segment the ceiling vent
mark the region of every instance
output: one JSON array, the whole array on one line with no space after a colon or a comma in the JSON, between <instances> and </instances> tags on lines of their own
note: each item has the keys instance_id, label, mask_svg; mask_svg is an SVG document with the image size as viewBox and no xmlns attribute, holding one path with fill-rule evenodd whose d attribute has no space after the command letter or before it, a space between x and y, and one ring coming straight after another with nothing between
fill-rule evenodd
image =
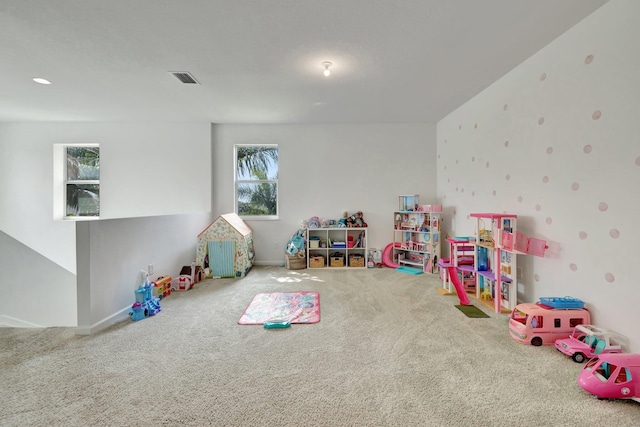
<instances>
[{"instance_id":1,"label":"ceiling vent","mask_svg":"<svg viewBox=\"0 0 640 427\"><path fill-rule=\"evenodd\" d=\"M182 71L180 72L169 72L174 76L178 79L178 80L184 84L199 84L198 81L188 72Z\"/></svg>"}]
</instances>

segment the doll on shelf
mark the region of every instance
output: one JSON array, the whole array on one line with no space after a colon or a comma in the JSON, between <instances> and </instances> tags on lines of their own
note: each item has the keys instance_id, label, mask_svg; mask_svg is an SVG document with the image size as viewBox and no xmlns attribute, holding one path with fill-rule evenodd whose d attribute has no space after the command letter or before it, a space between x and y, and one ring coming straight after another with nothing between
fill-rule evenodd
<instances>
[{"instance_id":1,"label":"doll on shelf","mask_svg":"<svg viewBox=\"0 0 640 427\"><path fill-rule=\"evenodd\" d=\"M428 219L425 218L422 224L419 229L419 231L425 232L429 232L429 228Z\"/></svg>"}]
</instances>

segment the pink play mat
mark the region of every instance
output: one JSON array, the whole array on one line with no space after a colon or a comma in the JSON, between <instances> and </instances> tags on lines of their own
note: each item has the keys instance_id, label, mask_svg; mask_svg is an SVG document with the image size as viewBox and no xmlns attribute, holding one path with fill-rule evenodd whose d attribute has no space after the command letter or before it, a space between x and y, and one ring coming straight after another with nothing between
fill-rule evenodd
<instances>
[{"instance_id":1,"label":"pink play mat","mask_svg":"<svg viewBox=\"0 0 640 427\"><path fill-rule=\"evenodd\" d=\"M288 320L291 324L296 323L316 323L320 321L320 302L318 292L310 291L301 291L297 292L277 293L258 293L247 307L238 321L238 324L245 325L258 325L263 323L268 320Z\"/></svg>"}]
</instances>

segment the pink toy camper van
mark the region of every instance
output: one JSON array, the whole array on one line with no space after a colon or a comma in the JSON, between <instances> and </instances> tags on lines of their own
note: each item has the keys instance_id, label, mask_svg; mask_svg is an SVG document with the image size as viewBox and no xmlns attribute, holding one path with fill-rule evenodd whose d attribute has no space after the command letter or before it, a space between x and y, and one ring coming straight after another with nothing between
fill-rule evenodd
<instances>
[{"instance_id":1,"label":"pink toy camper van","mask_svg":"<svg viewBox=\"0 0 640 427\"><path fill-rule=\"evenodd\" d=\"M588 361L578 377L578 383L582 389L594 395L599 399L630 399L640 402L640 354L612 353L600 355Z\"/></svg>"},{"instance_id":2,"label":"pink toy camper van","mask_svg":"<svg viewBox=\"0 0 640 427\"><path fill-rule=\"evenodd\" d=\"M590 324L590 312L585 308L558 308L565 304L556 304L549 298L542 298L540 303L525 303L516 305L510 317L509 326L510 337L523 344L530 344L535 346L548 345L553 345L557 339L568 338L578 324ZM583 307L583 303L576 299L576 303L571 305L575 307L579 306Z\"/></svg>"}]
</instances>

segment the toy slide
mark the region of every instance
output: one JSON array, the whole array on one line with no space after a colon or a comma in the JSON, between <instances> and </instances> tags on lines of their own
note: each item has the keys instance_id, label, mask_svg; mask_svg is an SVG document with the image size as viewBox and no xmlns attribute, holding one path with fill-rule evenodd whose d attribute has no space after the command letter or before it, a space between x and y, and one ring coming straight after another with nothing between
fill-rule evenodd
<instances>
[{"instance_id":1,"label":"toy slide","mask_svg":"<svg viewBox=\"0 0 640 427\"><path fill-rule=\"evenodd\" d=\"M382 256L382 261L385 266L396 269L396 268L400 267L400 265L393 262L392 259L391 254L394 243L389 243L385 248L383 251ZM395 242L395 247L400 247L400 242Z\"/></svg>"},{"instance_id":2,"label":"toy slide","mask_svg":"<svg viewBox=\"0 0 640 427\"><path fill-rule=\"evenodd\" d=\"M447 267L448 275L449 275L449 279L453 284L454 286L461 305L470 305L470 302L466 293L463 286L458 277L457 270L454 266L449 266L451 267Z\"/></svg>"}]
</instances>

